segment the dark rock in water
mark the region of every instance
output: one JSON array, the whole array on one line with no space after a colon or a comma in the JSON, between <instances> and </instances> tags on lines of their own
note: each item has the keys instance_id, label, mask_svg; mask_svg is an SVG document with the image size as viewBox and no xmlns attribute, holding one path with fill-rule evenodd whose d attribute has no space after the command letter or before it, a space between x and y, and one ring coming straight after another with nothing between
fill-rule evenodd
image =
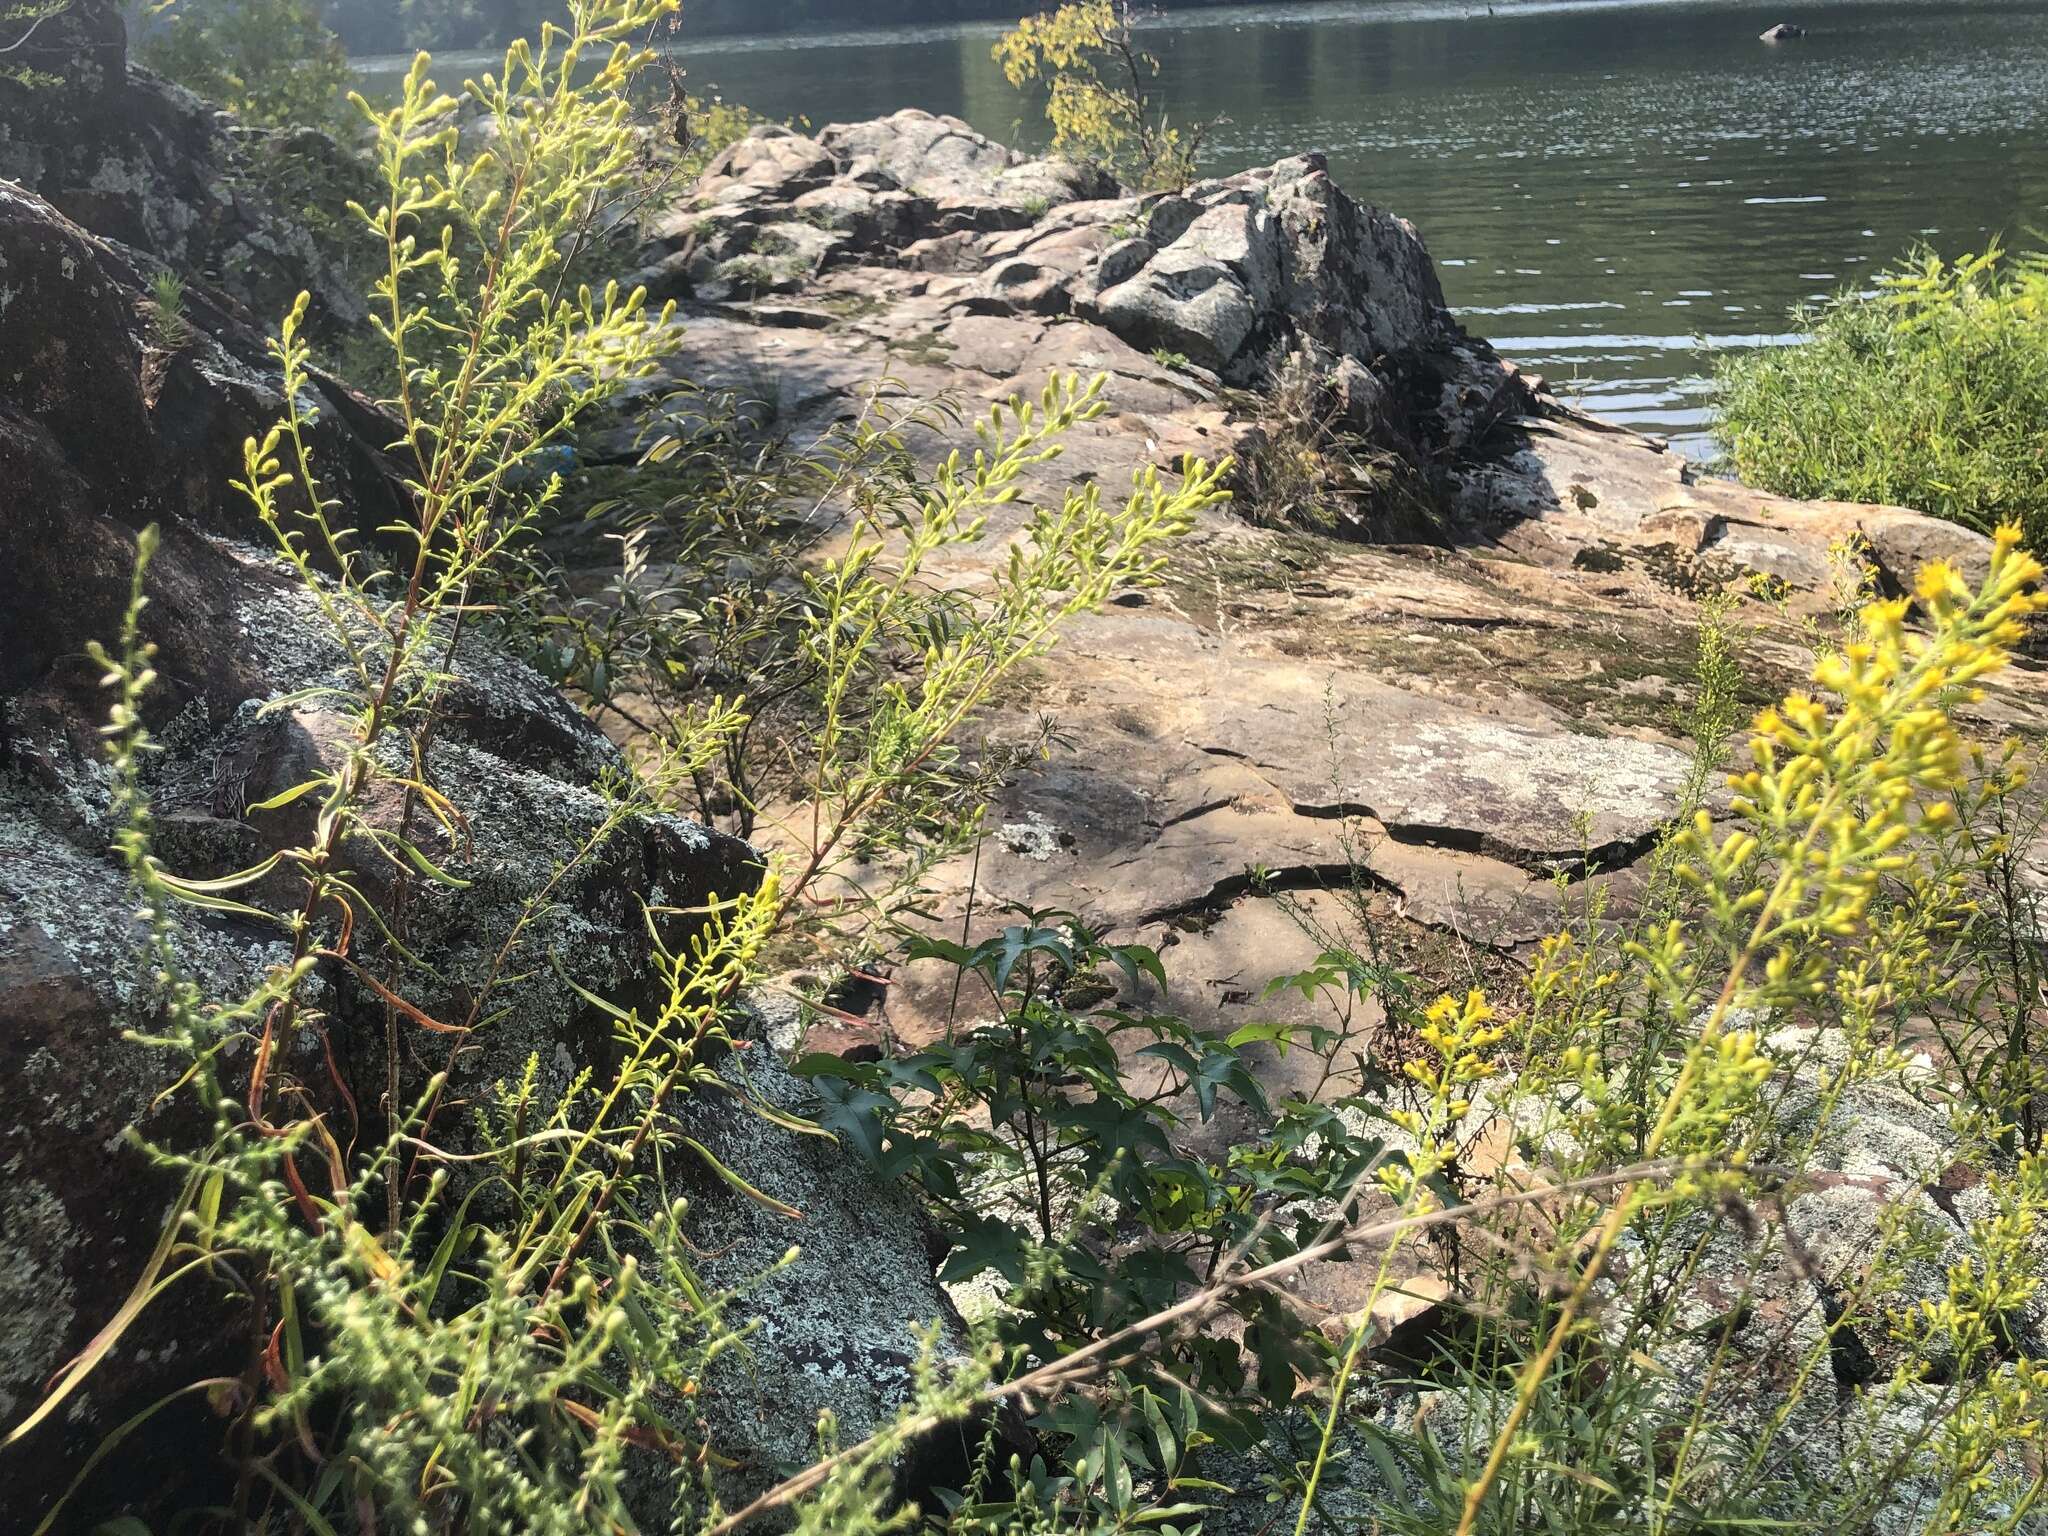
<instances>
[{"instance_id":1,"label":"dark rock in water","mask_svg":"<svg viewBox=\"0 0 2048 1536\"><path fill-rule=\"evenodd\" d=\"M346 680L346 664L310 592L284 565L237 491L243 440L266 431L284 406L262 342L211 288L190 286L175 341L155 321L143 259L92 236L41 198L0 183L0 716L0 1426L13 1427L122 1303L154 1247L173 1190L124 1136L130 1126L174 1146L207 1134L185 1095L156 1103L182 1064L127 1036L158 1026L159 998L140 956L134 897L111 847L107 774L97 733L108 703L84 646L116 637L141 526L162 526L145 628L160 650L146 714L162 748L147 770L159 852L176 873L215 878L306 840L309 802L253 816L244 808L336 763L355 725L315 696L262 712L263 703ZM693 1133L729 1166L804 1213L799 1221L758 1208L707 1169L677 1168L713 1288L740 1287L731 1322L758 1321L747 1366L707 1385L707 1415L742 1494L808 1451L820 1409L832 1407L850 1440L882 1424L906 1396L923 1326L956 1318L933 1280L923 1219L908 1191L867 1178L834 1143L793 1134L716 1095L683 1107ZM519 915L608 814L593 779L624 768L619 752L538 675L473 634L464 637L427 770L470 820L470 839L431 847L468 888L414 887L407 939L433 970L403 977L409 996L432 1016L462 1018ZM504 1009L454 1067L453 1094L475 1106L536 1056L546 1092L609 1060L613 1028L568 982L626 1008L657 995L641 904L683 909L748 888L760 875L753 849L679 816L632 817L556 889L492 1000ZM110 1428L168 1391L246 1365L247 1344L221 1283L195 1277L148 1311L80 1392L21 1445L0 1454L0 1534L30 1530ZM348 974L330 970L310 983L333 1047L333 1075L310 1031L283 1064L343 1122L352 1096L363 1142L381 1138L384 1011ZM362 549L408 506L380 451L399 429L337 382L314 377L315 454ZM167 1412L122 1446L123 1476L89 1488L65 1529L178 1492L217 1470L221 1423L203 1410ZM288 953L277 928L194 909L172 914L179 960L214 1001L241 997ZM804 1089L753 1045L726 1067L787 1113L805 1112ZM407 1022L402 1100L411 1103L448 1046ZM259 908L288 911L301 894L281 875L241 893ZM354 863L373 902L389 888L374 857ZM747 1287L794 1245L806 1255L758 1290ZM221 1059L230 1078L247 1069L248 1045L230 1042ZM390 830L398 807L372 803L370 819Z\"/></svg>"},{"instance_id":2,"label":"dark rock in water","mask_svg":"<svg viewBox=\"0 0 2048 1536\"><path fill-rule=\"evenodd\" d=\"M1760 34L1760 40L1770 44L1801 39L1808 35L1805 28L1790 23L1780 23Z\"/></svg>"}]
</instances>

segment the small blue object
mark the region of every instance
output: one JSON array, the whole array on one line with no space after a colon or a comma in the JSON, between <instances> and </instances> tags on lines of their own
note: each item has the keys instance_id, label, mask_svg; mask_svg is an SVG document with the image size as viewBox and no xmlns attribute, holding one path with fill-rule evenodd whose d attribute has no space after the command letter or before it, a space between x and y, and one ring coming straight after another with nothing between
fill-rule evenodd
<instances>
[{"instance_id":1,"label":"small blue object","mask_svg":"<svg viewBox=\"0 0 2048 1536\"><path fill-rule=\"evenodd\" d=\"M530 450L508 467L504 478L507 485L518 486L544 480L551 476L569 474L579 466L579 457L574 447L566 444L549 444Z\"/></svg>"}]
</instances>

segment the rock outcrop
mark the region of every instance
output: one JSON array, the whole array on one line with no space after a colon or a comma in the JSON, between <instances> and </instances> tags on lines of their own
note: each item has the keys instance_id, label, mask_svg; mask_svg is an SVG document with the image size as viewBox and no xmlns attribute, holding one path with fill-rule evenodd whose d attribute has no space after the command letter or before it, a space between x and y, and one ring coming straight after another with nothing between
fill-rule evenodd
<instances>
[{"instance_id":1,"label":"rock outcrop","mask_svg":"<svg viewBox=\"0 0 2048 1536\"><path fill-rule=\"evenodd\" d=\"M921 291L945 294L955 315L1081 322L1120 342L1118 356L1154 357L1202 392L1266 384L1290 357L1323 379L1335 413L1352 432L1431 470L1531 403L1518 378L1452 322L1422 240L1406 221L1353 199L1334 184L1321 157L1309 155L1169 194L1129 197L1097 171L1062 160L1024 160L958 121L909 110L869 124L827 126L814 140L777 126L759 127L712 162L692 198L651 225L642 278L657 295L720 303L803 293L812 299L767 310L780 325L827 325L843 298L832 277L877 268L933 274Z\"/></svg>"},{"instance_id":2,"label":"rock outcrop","mask_svg":"<svg viewBox=\"0 0 2048 1536\"><path fill-rule=\"evenodd\" d=\"M761 429L804 445L849 413L876 378L971 405L1036 390L1054 373L1107 374L1107 409L932 574L966 592L987 581L1037 502L1193 455L1256 457L1278 435L1405 466L1426 517L1370 506L1350 539L1273 523L1257 503L1206 512L1157 590L1129 593L1083 623L980 723L989 743L1036 740L1046 711L1062 730L1005 788L982 856L935 871L930 913L949 930L998 922L1005 903L1064 910L1171 950L1166 1006L1203 1026L1314 1009L1313 1000L1256 1002L1268 978L1312 963L1319 943L1303 925L1367 909L1395 946L1455 940L1478 956L1513 954L1594 888L1622 902L1692 772L1683 730L1700 592L1727 593L1751 634L1745 687L1760 703L1800 675L1805 619L1833 610L1848 545L1895 591L1928 555L1981 563L1980 537L1901 509L1788 502L1714 479L1662 446L1579 415L1455 323L1416 230L1339 189L1313 155L1162 196L1131 197L1083 167L1020 158L955 121L909 113L807 135L763 128L719 157L691 200L649 229L642 280L688 304L678 378L745 391ZM110 832L95 729L104 706L82 646L113 634L141 524L165 525L149 616L161 653L151 718L167 749L150 779L167 858L194 875L246 866L297 834L290 815L243 811L330 757L345 726L311 699L262 715L260 704L320 683L337 667L304 589L263 552L229 479L280 405L259 334L206 285L191 290L179 335L157 324L146 297L156 261L214 271L226 223L166 214L148 177L108 178L7 128L0 158L51 197L0 187L0 1420L14 1415L119 1302L154 1238L165 1191L120 1132L182 1129L154 1100L164 1064L122 1034L153 1019ZM753 1295L756 1365L719 1409L756 1485L775 1461L800 1459L823 1406L853 1440L901 1399L921 1323L946 1315L905 1193L858 1176L834 1146L786 1134L714 1096L690 1108L732 1169L805 1213L791 1224L707 1176L687 1175L710 1284L738 1284L799 1243L809 1256ZM425 896L413 922L451 994L474 986L501 926L602 814L589 784L618 754L524 667L467 640L430 767L475 821L475 843L437 849L472 886ZM749 877L753 851L685 820L647 816L610 841L530 936L591 992L630 1005L649 987L639 901L684 905ZM189 1293L109 1363L81 1408L0 1469L26 1511L124 1410L205 1369L223 1343L213 1298ZM464 1069L476 1089L537 1053L554 1083L603 1056L604 1022L550 971L533 967L511 1017ZM366 534L405 510L377 449L391 430L341 384L318 378L321 459ZM147 166L153 132L119 126L175 96L125 67L97 6L78 5L80 142L112 123ZM210 992L232 996L278 958L271 931L186 912L177 943ZM887 1031L913 1043L942 1028L949 979L909 967L884 990ZM341 974L321 978L345 1068L381 1059L382 1013ZM623 461L646 427L690 428L692 407L652 388L584 446ZM2022 669L1982 708L1991 724L2048 722L2042 678ZM1812 1247L1875 1219L1824 1201L1786 1214ZM772 1062L742 1054L754 1092L801 1113L805 1090ZM1307 422L1277 420L1272 384L1291 370L1315 381ZM1276 1091L1307 1087L1300 1053L1261 1063ZM955 445L942 430L914 439L932 455Z\"/></svg>"},{"instance_id":3,"label":"rock outcrop","mask_svg":"<svg viewBox=\"0 0 2048 1536\"><path fill-rule=\"evenodd\" d=\"M1690 769L1681 716L1691 694L1698 594L1727 591L1749 631L1747 693L1759 705L1801 680L1804 619L1831 610L1851 552L1895 592L1936 555L1981 570L1987 544L1978 534L1899 508L1790 502L1719 479L1661 445L1576 413L1455 323L1418 233L1339 189L1313 155L1154 197L1103 196L1058 163L1022 163L957 122L904 114L806 137L768 128L729 150L649 249L687 298L677 376L753 400L762 429L803 445L850 411L873 379L970 404L1039 390L1052 373L1107 374L1108 415L1079 429L1030 487L1041 502L1092 481L1112 496L1143 466L1256 454L1275 431L1272 376L1290 365L1317 380L1316 430L1341 447L1409 465L1433 510L1372 506L1350 538L1274 525L1251 503L1207 513L1154 594L1132 594L1070 629L1057 654L986 722L992 740L1028 738L1042 709L1063 726L1050 757L1007 789L995 825L1020 829L938 876L956 915L976 881L981 913L1007 902L1073 910L1106 927L1176 944L1174 1006L1204 1021L1241 1021L1262 980L1314 951L1259 888L1314 902L1321 884L1366 879L1388 920L1511 950L1556 924L1562 875L1627 890L1633 865L1666 824ZM800 230L830 243L761 293L733 281L725 266L756 232ZM997 509L985 541L948 552L944 579L973 588L1024 522L1021 509ZM916 1040L945 1006L911 971L890 988L889 1025ZM2022 671L1989 708L2040 718L2040 680ZM932 152L950 223L894 145ZM1026 207L1002 189L1024 179L1061 190ZM658 418L643 415L606 438L619 453Z\"/></svg>"},{"instance_id":4,"label":"rock outcrop","mask_svg":"<svg viewBox=\"0 0 2048 1536\"><path fill-rule=\"evenodd\" d=\"M1898 593L1932 557L1981 574L1988 543L1975 533L1900 508L1787 501L1718 478L1659 444L1577 413L1454 323L1415 232L1336 189L1313 159L1298 159L1165 198L1076 199L1050 206L1027 225L903 236L851 232L822 268L770 296L709 284L690 307L679 375L763 399L763 427L802 445L856 407L865 383L886 374L910 392L976 403L1038 390L1052 373L1106 374L1107 415L1076 430L1025 495L1043 504L1091 482L1113 497L1135 471L1188 453L1257 455L1275 430L1272 369L1293 356L1319 376L1323 447L1398 448L1425 465L1436 501L1427 543L1368 512L1363 539L1274 524L1255 502L1205 513L1155 592L1127 594L1083 622L982 722L989 744L1033 742L1048 713L1060 729L1004 790L979 855L933 872L930 914L947 934L992 932L1011 905L1068 912L1166 951L1167 988L1138 987L1123 1002L1227 1029L1259 1018L1372 1030L1371 1009L1341 1020L1322 1001L1264 992L1273 977L1314 966L1328 934L1366 917L1383 952L1425 970L1453 942L1460 966L1505 966L1595 898L1624 911L1695 770L1683 718L1694 696L1699 596L1723 594L1743 635L1743 702L1760 705L1805 681L1808 620L1833 613L1858 580ZM1732 1434L1784 1401L1772 1394L1861 1283L1858 1257L1901 1210L1957 1242L1983 1196L1944 1187L1954 1145L1914 1083L1868 1083L1846 1096L1823 1131L1820 1169L1684 1301L1690 1318L1726 1313L1730 1278L1755 1273L1759 1303L1738 1340L1747 1399L1728 1406ZM1883 1327L1842 1329L1825 1366L1850 1414L1822 1387L1789 1433L1807 1472L1821 1478L1896 1431L1858 1377L1891 1359ZM867 1028L835 1018L828 1048L862 1054L939 1036L956 1004L943 966L897 969ZM748 219L848 195L847 162L799 149L808 185L793 194L766 173L747 192ZM986 580L1029 514L997 508L984 541L949 551L936 578L969 592ZM1980 728L2048 723L2043 675L2027 663L1978 708ZM1388 1424L1455 1436L1474 1404L1405 1393L1385 1403ZM1366 1521L1386 1490L1358 1445L1326 1506ZM1259 1061L1272 1092L1316 1092L1322 1063L1301 1052ZM1253 1494L1208 1518L1220 1531L1257 1531L1274 1513ZM1333 1307L1365 1281L1305 1275L1300 1302ZM1909 1530L1916 1489L1904 1484L1879 1528ZM1215 1153L1238 1134L1227 1112L1207 1133ZM926 452L966 443L941 431Z\"/></svg>"},{"instance_id":5,"label":"rock outcrop","mask_svg":"<svg viewBox=\"0 0 2048 1536\"><path fill-rule=\"evenodd\" d=\"M108 703L84 646L116 637L142 525L162 526L145 628L159 649L146 713L162 749L147 768L159 854L181 876L220 877L306 839L311 802L251 815L246 808L334 763L354 729L318 692L348 674L314 595L278 558L236 490L243 440L274 422L283 406L263 345L208 288L190 288L175 336L151 307L146 259L94 237L41 199L0 182L0 900L0 1422L11 1427L39 1401L45 1383L116 1313L156 1243L172 1190L127 1130L177 1146L210 1132L181 1095L159 1098L182 1064L133 1036L158 1029L161 998L141 957L135 898L110 847L109 780L97 731ZM419 886L408 905L408 942L431 968L410 979L422 1008L456 1018L494 975L502 1018L478 1030L454 1065L451 1093L474 1104L535 1057L547 1093L610 1059L613 1028L574 988L630 1008L654 993L642 904L688 910L759 878L754 850L678 816L633 816L556 885L503 973L499 953L520 916L609 815L595 780L624 770L618 751L536 675L472 634L458 652L426 770L468 818L468 836L432 848L467 887ZM803 1212L796 1220L759 1209L706 1168L678 1168L714 1286L739 1289L729 1321L758 1321L749 1364L714 1394L709 1413L744 1491L805 1454L821 1408L857 1437L882 1421L904 1396L924 1327L951 1314L932 1278L921 1215L902 1193L867 1179L833 1147L710 1099L687 1106L693 1133L742 1175ZM0 1532L28 1531L109 1429L171 1388L245 1363L246 1346L219 1286L195 1276L152 1306L70 1404L0 1460ZM311 983L326 1032L302 1031L286 1063L303 1083L334 1086L334 1123L381 1136L384 1010L350 975L328 968ZM365 550L406 505L379 452L397 429L338 383L317 377L315 454ZM122 1448L123 1478L87 1489L70 1525L216 1476L219 1426L202 1414L166 1414ZM194 909L173 914L178 960L212 1000L238 999L288 953L277 927ZM450 1056L445 1041L401 1020L406 1103ZM801 1114L800 1087L764 1061L747 1073L750 1090ZM275 913L297 906L293 882L278 877L238 894ZM373 899L391 877L359 848L350 855ZM219 1055L225 1073L246 1071L253 1043L230 1038ZM795 1245L807 1255L760 1288L751 1284ZM377 804L370 814L389 830L399 807Z\"/></svg>"},{"instance_id":6,"label":"rock outcrop","mask_svg":"<svg viewBox=\"0 0 2048 1536\"><path fill-rule=\"evenodd\" d=\"M373 200L364 169L316 129L283 134L251 129L189 92L129 62L123 13L109 0L74 0L36 28L28 56L41 80L27 85L0 75L0 176L38 195L94 233L145 253L182 277L204 279L261 320L283 312L301 290L312 294L311 323L340 330L364 321L367 307L293 210L277 207L259 169L278 171L287 163L323 186L329 213L338 223L344 196Z\"/></svg>"},{"instance_id":7,"label":"rock outcrop","mask_svg":"<svg viewBox=\"0 0 2048 1536\"><path fill-rule=\"evenodd\" d=\"M872 123L828 127L815 140L778 125L762 125L721 153L707 168L690 200L650 225L644 278L654 297L748 295L793 291L821 271L866 251L900 250L957 236L1028 226L1047 207L1115 193L1114 183L1090 168L1063 162L1028 161L979 135L959 120L908 110Z\"/></svg>"}]
</instances>

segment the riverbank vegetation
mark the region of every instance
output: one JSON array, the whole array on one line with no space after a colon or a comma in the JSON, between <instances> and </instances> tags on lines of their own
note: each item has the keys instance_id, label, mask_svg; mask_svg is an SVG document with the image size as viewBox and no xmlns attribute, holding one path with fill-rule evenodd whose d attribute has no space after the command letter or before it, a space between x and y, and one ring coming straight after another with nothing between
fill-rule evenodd
<instances>
[{"instance_id":1,"label":"riverbank vegetation","mask_svg":"<svg viewBox=\"0 0 2048 1536\"><path fill-rule=\"evenodd\" d=\"M1796 313L1791 324L1812 337L1803 345L1736 356L1719 369L1721 432L1735 474L1750 483L1789 495L1899 504L1987 531L2001 521L2018 522L2037 546L2048 531L2048 256L2009 254L1996 246L1952 263L1925 252L1882 276L1874 292L1842 296L1826 306Z\"/></svg>"},{"instance_id":2,"label":"riverbank vegetation","mask_svg":"<svg viewBox=\"0 0 2048 1536\"><path fill-rule=\"evenodd\" d=\"M1627 909L1562 873L1564 925L1506 974L1404 969L1357 898L1335 925L1298 908L1322 955L1266 989L1324 998L1356 1032L1258 1022L1211 1034L1142 1003L1167 960L1058 912L1019 913L985 940L934 934L918 899L931 860L976 846L1003 761L964 745L977 710L1044 665L1061 626L1157 579L1200 512L1228 498L1228 465L1191 460L1111 489L1092 479L1031 510L974 593L929 578L934 551L976 541L1102 404L1099 384L1069 378L979 413L978 448L929 461L913 445L959 409L886 391L810 450L740 449L722 406L645 452L670 492L622 527L622 580L599 595L551 583L533 536L565 520L557 450L595 410L671 361L677 330L636 291L567 281L595 222L641 174L626 97L669 0L575 0L569 20L452 97L417 63L391 106L365 111L379 189L354 226L380 271L369 296L413 522L382 547L351 537L309 442L300 311L282 319L276 349L288 414L246 453L242 491L321 615L344 681L320 692L350 728L337 761L268 801L320 806L310 842L225 879L185 880L160 860L145 782L147 534L128 626L102 650L114 812L164 1010L164 1090L196 1105L197 1140L151 1147L183 1188L136 1297L9 1439L52 1417L174 1282L216 1287L246 1334L239 1368L155 1405L217 1424L222 1478L164 1531L854 1533L1440 1533L2025 1532L2048 1510L2043 979L2022 856L2035 831L2024 749L1973 740L1962 725L2043 605L2042 569L2003 528L1975 585L1944 564L1816 639L1809 687L1755 718L1726 788L1739 643L1718 607L1703 610L1692 795ZM943 1279L981 1298L958 1348L932 1351L897 1422L853 1446L817 1424L817 1459L733 1509L711 1396L745 1300L702 1285L689 1207L664 1179L685 1163L780 1211L690 1134L681 1106L716 1093L793 1126L716 1070L747 1042L770 967L791 957L945 965L973 1006L942 1042L869 1061L807 1055L813 1134L919 1192ZM461 1044L501 1026L494 980L460 1018L419 1006L405 894L456 881L434 854L469 825L428 769L450 689L481 637L527 654L593 704L651 699L639 775L615 782L580 863L641 815L688 806L763 843L758 879L647 931L661 994L650 1008L610 1007L611 1049L553 1098L531 1069L489 1089L459 1126L438 1072L408 1095L400 1024ZM323 976L345 973L388 1005L384 1108L345 1146L302 1044L320 1039ZM2003 286L1935 269L1885 319L1914 368L1937 368L1915 326L1997 356L2036 269ZM278 925L291 954L248 996L208 997L182 967L167 914L189 904ZM977 1453L957 1481L898 1498L894 1471L942 1423L970 1424ZM1310 1094L1274 1096L1256 1063L1282 1049L1320 1061ZM1317 1327L1282 1282L1337 1270L1347 1304ZM516 947L555 880L497 936L503 965L546 965ZM377 861L394 898L372 904L348 861ZM283 920L253 903L273 876L297 882ZM464 107L499 126L479 147L453 132ZM1148 170L1186 146L1141 138ZM1067 43L1018 44L1057 69Z\"/></svg>"}]
</instances>

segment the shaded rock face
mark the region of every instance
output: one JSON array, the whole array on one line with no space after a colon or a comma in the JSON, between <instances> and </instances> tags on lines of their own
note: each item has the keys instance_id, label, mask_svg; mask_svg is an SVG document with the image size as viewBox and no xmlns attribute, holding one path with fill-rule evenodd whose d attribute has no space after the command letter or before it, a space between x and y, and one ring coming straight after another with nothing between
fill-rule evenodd
<instances>
[{"instance_id":1,"label":"shaded rock face","mask_svg":"<svg viewBox=\"0 0 2048 1536\"><path fill-rule=\"evenodd\" d=\"M265 431L283 407L261 345L208 289L188 293L186 335L169 351L158 341L139 264L35 197L0 184L0 935L0 1422L13 1426L122 1302L155 1244L172 1191L125 1132L184 1147L206 1132L183 1096L157 1102L183 1063L125 1036L159 1027L161 1000L141 961L134 898L110 849L109 780L97 735L107 702L83 647L117 636L140 527L155 520L164 538L148 582L147 636L160 648L146 714L162 748L146 769L159 855L179 875L217 878L307 839L310 802L252 815L245 808L334 764L356 727L313 691L347 682L346 661L317 607L232 488L245 437ZM844 1163L835 1145L773 1127L734 1103L687 1105L694 1134L747 1177L804 1212L797 1221L763 1212L704 1169L677 1171L721 1264L713 1283L742 1288L728 1320L760 1319L753 1369L707 1408L748 1487L805 1450L820 1408L832 1405L849 1435L866 1434L903 1399L923 1326L951 1315L932 1278L924 1230L911 1202ZM463 638L426 768L470 822L467 840L424 839L467 889L414 886L407 939L433 970L404 978L408 997L435 1017L459 1019L493 975L513 923L609 815L594 780L625 771L619 752L535 674L473 634ZM503 1016L466 1040L450 1093L473 1104L537 1056L544 1093L556 1093L615 1049L610 1021L569 984L630 1008L656 995L642 904L687 909L749 887L760 875L753 849L677 816L633 816L558 885L491 998ZM149 1312L84 1389L21 1447L0 1454L0 1533L30 1529L109 1428L175 1386L246 1365L247 1341L219 1286L190 1279ZM339 970L315 974L308 996L324 1017L333 1066L310 1028L288 1047L285 1066L363 1139L381 1135L384 1013L377 998ZM316 456L362 539L407 510L378 450L396 427L338 385L316 380ZM171 1413L123 1448L124 1478L88 1489L80 1520L214 1476L220 1426L205 1413ZM277 927L185 909L172 914L179 960L214 1001L241 997L289 953ZM449 1057L448 1041L402 1023L402 1092L409 1103ZM303 891L281 874L241 893L273 913L295 910ZM345 851L373 903L390 893L390 867L359 847ZM802 1113L802 1091L765 1063L746 1076L786 1111ZM792 1245L809 1253L757 1295L746 1287ZM226 1043L220 1069L231 1084L248 1071L250 1043ZM396 795L366 806L373 824L396 827Z\"/></svg>"},{"instance_id":2,"label":"shaded rock face","mask_svg":"<svg viewBox=\"0 0 2048 1536\"><path fill-rule=\"evenodd\" d=\"M191 334L172 347L160 340L142 261L89 235L41 200L0 183L0 437L6 518L0 525L0 685L13 695L16 722L48 703L60 713L89 699L97 687L81 651L86 638L111 638L118 625L135 530L155 519L169 525L159 605L166 613L164 673L172 689L232 691L246 675L244 660L209 633L205 619L224 599L217 572L187 535L251 535L253 520L230 480L242 474L242 443L277 421L283 404L259 333L235 321L215 294L194 288L185 301ZM375 447L389 438L352 430L374 414L366 403L332 381L320 380L318 448L336 490L371 529L400 515L403 507Z\"/></svg>"},{"instance_id":3,"label":"shaded rock face","mask_svg":"<svg viewBox=\"0 0 2048 1536\"><path fill-rule=\"evenodd\" d=\"M76 0L37 31L35 67L57 81L29 87L0 79L0 175L37 194L93 232L154 257L179 274L208 280L265 323L288 309L299 291L312 294L311 323L342 328L365 320L365 304L291 215L272 206L249 172L250 157L288 153L323 164L346 186L360 176L347 155L319 133L273 134L239 128L230 115L128 61L122 12L107 0Z\"/></svg>"}]
</instances>

